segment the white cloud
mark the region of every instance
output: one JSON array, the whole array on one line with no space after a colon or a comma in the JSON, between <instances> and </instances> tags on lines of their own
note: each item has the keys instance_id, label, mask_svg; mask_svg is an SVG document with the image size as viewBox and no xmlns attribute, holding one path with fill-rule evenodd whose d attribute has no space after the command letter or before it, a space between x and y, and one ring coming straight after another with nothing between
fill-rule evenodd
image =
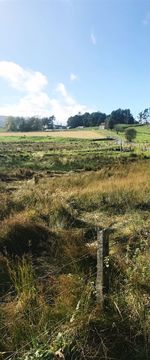
<instances>
[{"instance_id":1,"label":"white cloud","mask_svg":"<svg viewBox=\"0 0 150 360\"><path fill-rule=\"evenodd\" d=\"M58 92L65 98L68 96L65 86L63 83L59 83L56 88L57 93Z\"/></svg>"},{"instance_id":2,"label":"white cloud","mask_svg":"<svg viewBox=\"0 0 150 360\"><path fill-rule=\"evenodd\" d=\"M72 73L70 75L70 80L73 81L78 80L78 76L76 74Z\"/></svg>"},{"instance_id":3,"label":"white cloud","mask_svg":"<svg viewBox=\"0 0 150 360\"><path fill-rule=\"evenodd\" d=\"M79 112L83 113L91 110L85 105L83 105L77 102L67 91L64 84L63 83L59 83L56 89L56 91L60 96L60 98L58 99L52 99L51 101L51 105L54 111L54 113L57 112L59 113L59 119L62 115L62 118L66 119L66 114L68 119L69 115L70 116L77 114ZM61 111L61 115L60 113Z\"/></svg>"},{"instance_id":4,"label":"white cloud","mask_svg":"<svg viewBox=\"0 0 150 360\"><path fill-rule=\"evenodd\" d=\"M68 105L73 105L71 106L75 105L76 101L75 100L67 91L64 84L63 83L59 83L56 89L57 92L61 94L61 95L64 99L65 103Z\"/></svg>"},{"instance_id":5,"label":"white cloud","mask_svg":"<svg viewBox=\"0 0 150 360\"><path fill-rule=\"evenodd\" d=\"M30 70L23 69L22 67L15 63L7 61L1 61L0 64L0 75L3 79L7 80L11 87L12 87L17 90L28 92L38 92L42 90L48 82L46 76L39 72Z\"/></svg>"},{"instance_id":6,"label":"white cloud","mask_svg":"<svg viewBox=\"0 0 150 360\"><path fill-rule=\"evenodd\" d=\"M83 113L90 110L87 106L79 104L80 103L74 102L74 104L73 105L69 104L71 105L65 103L61 103L58 99L54 98L55 99L51 99L51 105L52 113L55 114L55 115L58 120L58 121L62 121L64 124L68 117L75 115L80 112Z\"/></svg>"},{"instance_id":7,"label":"white cloud","mask_svg":"<svg viewBox=\"0 0 150 360\"><path fill-rule=\"evenodd\" d=\"M144 18L143 18L142 22L144 26L148 26L150 22L150 11L146 13Z\"/></svg>"},{"instance_id":8,"label":"white cloud","mask_svg":"<svg viewBox=\"0 0 150 360\"><path fill-rule=\"evenodd\" d=\"M96 45L96 38L94 32L92 31L90 35L90 38L93 45Z\"/></svg>"},{"instance_id":9,"label":"white cloud","mask_svg":"<svg viewBox=\"0 0 150 360\"><path fill-rule=\"evenodd\" d=\"M16 90L21 93L19 101L15 104L11 105L9 104L5 104L0 107L0 115L29 116L49 116L53 114L55 115L58 121L65 122L69 116L74 115L79 112L91 111L88 107L77 102L68 92L64 84L60 82L57 86L55 90L55 97L51 98L45 90L46 85L48 84L48 80L44 74L31 70L27 70L23 68L19 65L12 62L0 61L0 78L5 79L12 88ZM22 96L21 92L24 92L23 96Z\"/></svg>"}]
</instances>

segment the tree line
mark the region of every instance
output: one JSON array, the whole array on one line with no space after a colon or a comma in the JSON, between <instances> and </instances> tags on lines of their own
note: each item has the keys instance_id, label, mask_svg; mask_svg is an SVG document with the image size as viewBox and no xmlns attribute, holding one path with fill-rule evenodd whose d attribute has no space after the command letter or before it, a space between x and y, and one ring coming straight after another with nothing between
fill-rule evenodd
<instances>
[{"instance_id":1,"label":"tree line","mask_svg":"<svg viewBox=\"0 0 150 360\"><path fill-rule=\"evenodd\" d=\"M107 117L105 113L98 112L94 112L90 114L90 113L87 112L83 114L79 113L77 115L69 117L67 121L67 126L71 128L73 128L81 126L85 127L98 126L106 121L106 117Z\"/></svg>"},{"instance_id":2,"label":"tree line","mask_svg":"<svg viewBox=\"0 0 150 360\"><path fill-rule=\"evenodd\" d=\"M6 118L5 126L7 131L18 131L22 132L35 131L40 131L48 129L52 129L54 128L55 118L53 115L49 117L37 118L39 117L31 117L27 118L21 117L16 117L10 116Z\"/></svg>"},{"instance_id":3,"label":"tree line","mask_svg":"<svg viewBox=\"0 0 150 360\"><path fill-rule=\"evenodd\" d=\"M67 123L68 127L73 128L79 127L81 126L85 127L89 127L100 126L102 123L106 129L111 129L116 128L117 124L131 125L135 123L143 124L145 123L149 123L150 121L150 108L148 108L140 112L138 116L138 120L135 120L135 119L131 113L130 109L122 109L118 108L120 109L114 110L112 111L110 115L105 114L107 113L97 112L89 113L87 112L83 114L79 113L77 115L69 117Z\"/></svg>"},{"instance_id":4,"label":"tree line","mask_svg":"<svg viewBox=\"0 0 150 360\"><path fill-rule=\"evenodd\" d=\"M145 123L149 123L150 121L150 108L146 108L146 109L140 112L138 116L139 123L142 123L140 124Z\"/></svg>"},{"instance_id":5,"label":"tree line","mask_svg":"<svg viewBox=\"0 0 150 360\"><path fill-rule=\"evenodd\" d=\"M138 121L132 116L130 109L119 109L112 111L110 115L108 115L99 111L91 113L87 112L83 114L79 113L75 115L68 118L67 123L67 128L88 127L94 127L102 125L107 129L111 129L115 128L117 130L117 124L131 125L137 123L142 124L150 122L150 108L147 108L139 113L138 117ZM31 117L27 118L23 117L16 117L10 116L6 118L5 126L7 131L18 131L22 132L33 131L40 131L48 129L55 129L60 126L55 125L56 117L53 115L49 117L38 118L40 117Z\"/></svg>"},{"instance_id":6,"label":"tree line","mask_svg":"<svg viewBox=\"0 0 150 360\"><path fill-rule=\"evenodd\" d=\"M83 115L79 113L78 115L72 116L68 119L67 124L70 128L73 128L81 126L86 127L101 126L99 125L104 124L105 128L112 129L114 128L116 124L134 124L135 120L129 109L119 109L114 111L109 115L105 115L107 114L99 112L87 113L83 114Z\"/></svg>"}]
</instances>

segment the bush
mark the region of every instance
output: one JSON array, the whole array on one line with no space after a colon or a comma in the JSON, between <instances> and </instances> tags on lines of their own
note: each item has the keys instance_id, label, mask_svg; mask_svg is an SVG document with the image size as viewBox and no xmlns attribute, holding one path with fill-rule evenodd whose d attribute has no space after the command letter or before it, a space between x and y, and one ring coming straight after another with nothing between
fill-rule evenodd
<instances>
[{"instance_id":1,"label":"bush","mask_svg":"<svg viewBox=\"0 0 150 360\"><path fill-rule=\"evenodd\" d=\"M125 135L126 139L130 142L132 142L132 140L136 138L137 132L134 128L127 128L125 131Z\"/></svg>"}]
</instances>

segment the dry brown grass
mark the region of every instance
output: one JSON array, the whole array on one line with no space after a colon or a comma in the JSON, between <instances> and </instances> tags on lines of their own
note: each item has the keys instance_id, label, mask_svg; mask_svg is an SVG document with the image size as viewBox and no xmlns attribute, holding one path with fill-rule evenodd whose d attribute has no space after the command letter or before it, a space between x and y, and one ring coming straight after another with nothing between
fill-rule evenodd
<instances>
[{"instance_id":1,"label":"dry brown grass","mask_svg":"<svg viewBox=\"0 0 150 360\"><path fill-rule=\"evenodd\" d=\"M145 162L141 163L136 163L132 164L126 168L122 164L117 170L117 168L112 171L112 176L110 177L103 175L103 171L92 172L88 172L83 174L71 174L68 176L61 176L61 178L55 178L51 179L47 178L42 179L40 183L40 187L36 187L35 191L39 191L38 196L44 200L44 193L46 197L50 197L50 193L52 195L52 199L54 199L60 203L61 200L62 204L65 200L65 199L75 195L75 196L80 197L81 195L85 195L89 196L91 195L96 197L98 193L105 193L103 192L111 193L114 191L126 190L139 192L139 197L143 191L145 192L149 190L150 168L147 166L149 165Z\"/></svg>"},{"instance_id":2,"label":"dry brown grass","mask_svg":"<svg viewBox=\"0 0 150 360\"><path fill-rule=\"evenodd\" d=\"M84 349L84 355L80 359L97 359L97 355L93 355L96 344L102 343L108 347L110 358L125 359L118 351L123 343L122 355L124 352L124 338L128 347L126 353L131 352L130 359L138 360L133 351L141 341L141 350L143 355L139 359L149 359L147 350L149 333L149 298L150 284L149 280L150 264L148 241L148 204L149 178L150 172L147 159L133 163L110 165L96 172L73 173L51 178L46 172L37 184L24 180L19 183L18 189L3 197L4 216L2 218L0 234L0 246L8 250L0 260L1 264L0 280L3 285L2 294L8 290L4 283L11 281L14 287L17 296L10 298L10 302L1 307L0 328L5 327L2 333L2 338L6 351L23 347L32 338L36 344L39 336L45 329L49 333L42 338L42 343L46 343L52 332L55 336L55 326L58 326L56 335L62 332L62 328L57 323L64 323L69 333L73 327L77 333L79 325L83 333L83 343L80 330L80 340L77 336L77 343L73 343L78 352ZM85 245L90 239L81 229L65 227L68 214L73 218L82 220L103 227L113 224L114 232L110 237L111 288L108 312L103 317L99 314L94 318L95 308L95 289L93 283L96 273L96 251ZM15 254L20 247L29 251L32 264L7 255ZM98 347L97 352L98 356L103 353ZM7 202L10 196L11 203ZM88 330L90 335L87 340ZM91 332L92 321L93 327Z\"/></svg>"},{"instance_id":3,"label":"dry brown grass","mask_svg":"<svg viewBox=\"0 0 150 360\"><path fill-rule=\"evenodd\" d=\"M99 138L103 138L104 136L100 131L92 130L72 130L74 131L67 130L61 131L54 131L46 132L42 131L36 132L0 132L0 137L15 136L20 137L18 136L25 137L48 137L52 137L71 138L92 139Z\"/></svg>"}]
</instances>

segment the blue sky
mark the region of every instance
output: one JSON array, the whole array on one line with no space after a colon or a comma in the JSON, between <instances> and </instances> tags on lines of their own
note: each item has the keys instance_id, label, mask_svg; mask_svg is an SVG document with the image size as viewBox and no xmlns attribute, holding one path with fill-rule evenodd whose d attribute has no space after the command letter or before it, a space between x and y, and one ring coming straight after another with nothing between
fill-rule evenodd
<instances>
[{"instance_id":1,"label":"blue sky","mask_svg":"<svg viewBox=\"0 0 150 360\"><path fill-rule=\"evenodd\" d=\"M58 121L65 122L69 116L81 111L102 111L108 113L117 108L130 108L135 117L139 112L150 105L150 0L0 0L0 115L55 115Z\"/></svg>"}]
</instances>

